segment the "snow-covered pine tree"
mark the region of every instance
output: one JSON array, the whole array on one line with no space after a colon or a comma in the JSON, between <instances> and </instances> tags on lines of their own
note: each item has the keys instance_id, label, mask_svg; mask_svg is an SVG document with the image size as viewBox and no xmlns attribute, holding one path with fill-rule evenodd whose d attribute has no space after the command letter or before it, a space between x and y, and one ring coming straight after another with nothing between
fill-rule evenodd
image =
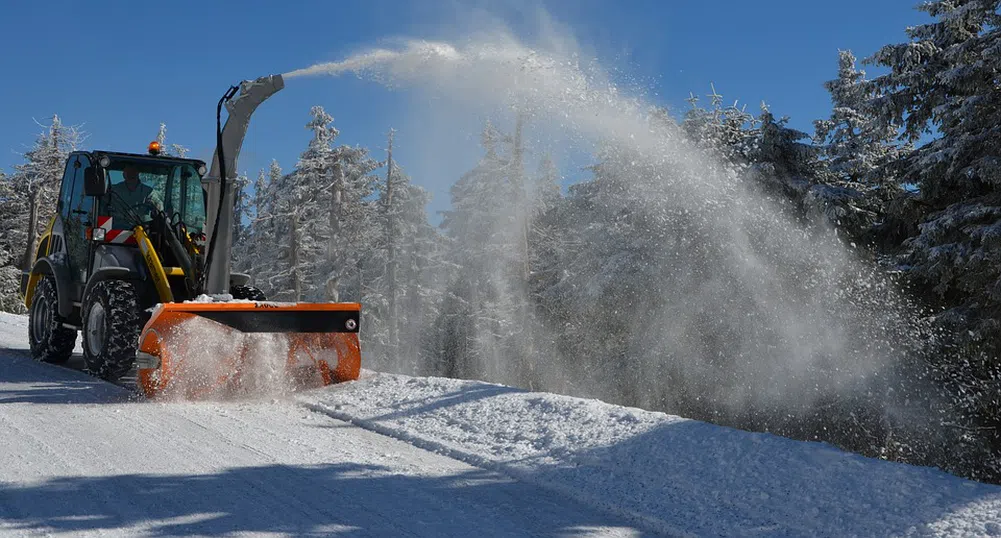
<instances>
[{"instance_id":1,"label":"snow-covered pine tree","mask_svg":"<svg viewBox=\"0 0 1001 538\"><path fill-rule=\"evenodd\" d=\"M925 2L919 7L937 20L908 29L910 42L883 47L867 61L889 68L890 72L874 79L872 84L883 93L869 102L885 125L904 125L903 137L912 143L933 129L940 135L908 156L903 164L907 180L918 183L924 223L912 231L917 235L907 245L912 252L909 270L943 298L952 294L977 295L986 287L992 299L1001 302L1001 242L994 239L1001 214L1001 135L1001 90L996 83L1001 45L999 1L958 0Z\"/></svg>"},{"instance_id":2,"label":"snow-covered pine tree","mask_svg":"<svg viewBox=\"0 0 1001 538\"><path fill-rule=\"evenodd\" d=\"M161 122L159 128L156 140L159 144L162 154L166 156L172 156L184 158L189 151L187 147L177 144L171 144L169 147L166 142L166 136L167 128L165 123Z\"/></svg>"},{"instance_id":3,"label":"snow-covered pine tree","mask_svg":"<svg viewBox=\"0 0 1001 538\"><path fill-rule=\"evenodd\" d=\"M323 233L326 243L326 254L320 269L325 288L318 292L328 300L344 300L363 297L369 289L369 271L381 273L384 268L383 263L372 258L378 254L374 244L380 232L377 222L378 206L373 198L379 178L371 173L382 165L371 157L365 148L340 145L333 149L328 157L328 168L331 173L324 188L323 198L326 209L326 224Z\"/></svg>"},{"instance_id":4,"label":"snow-covered pine tree","mask_svg":"<svg viewBox=\"0 0 1001 538\"><path fill-rule=\"evenodd\" d=\"M896 165L905 154L911 151L910 145L897 143L898 125L875 118L869 104L880 95L878 90L856 66L856 59L852 51L839 51L838 77L824 83L831 95L832 111L829 118L815 121L814 142L821 148L827 173L824 184L812 186L804 202L813 213L825 215L828 221L840 226L856 241L864 240L867 244L878 235L885 235L900 225L891 217L888 222L885 216L893 201L903 193Z\"/></svg>"},{"instance_id":5,"label":"snow-covered pine tree","mask_svg":"<svg viewBox=\"0 0 1001 538\"><path fill-rule=\"evenodd\" d=\"M26 221L9 224L13 226L22 226L27 231L19 264L22 269L28 268L38 246L39 238L55 211L59 187L63 175L68 153L76 148L82 136L76 127L64 126L58 116L54 114L50 125L44 126L33 147L23 154L25 162L15 166L13 177L14 192L25 200L27 215Z\"/></svg>"},{"instance_id":6,"label":"snow-covered pine tree","mask_svg":"<svg viewBox=\"0 0 1001 538\"><path fill-rule=\"evenodd\" d=\"M385 357L385 366L390 371L413 374L427 372L426 364L433 361L426 356L422 344L426 329L433 324L440 306L441 295L437 290L441 272L437 270L438 234L427 220L426 207L431 197L426 190L411 183L410 178L392 155L392 134L391 130L385 180L378 184L378 212L375 218L378 229L378 240L373 244L374 248L366 262L368 278L362 297L370 330L367 336L369 348L379 357Z\"/></svg>"},{"instance_id":7,"label":"snow-covered pine tree","mask_svg":"<svg viewBox=\"0 0 1001 538\"><path fill-rule=\"evenodd\" d=\"M391 129L388 136L386 180L380 187L381 224L385 254L385 270L382 294L385 298L386 304L383 324L386 328L384 346L386 354L393 363L400 359L399 332L400 322L399 301L400 295L399 274L399 250L401 243L399 229L399 202L402 195L401 187L405 188L406 184L393 159L393 146L395 130Z\"/></svg>"},{"instance_id":8,"label":"snow-covered pine tree","mask_svg":"<svg viewBox=\"0 0 1001 538\"><path fill-rule=\"evenodd\" d=\"M251 200L248 192L250 181L246 173L240 173L235 180L233 186L235 190L233 218L232 243L233 271L244 272L250 269L250 240Z\"/></svg>"},{"instance_id":9,"label":"snow-covered pine tree","mask_svg":"<svg viewBox=\"0 0 1001 538\"><path fill-rule=\"evenodd\" d=\"M298 301L303 299L311 284L316 262L316 256L320 249L312 230L318 212L309 187L304 184L304 176L293 172L282 176L275 186L279 196L274 203L274 213L275 231L278 241L274 247L279 253L280 266L271 277L273 297L278 300Z\"/></svg>"},{"instance_id":10,"label":"snow-covered pine tree","mask_svg":"<svg viewBox=\"0 0 1001 538\"><path fill-rule=\"evenodd\" d=\"M734 166L744 166L748 163L757 136L756 127L757 122L753 115L747 112L745 107L738 105L738 101L734 101L732 105L724 106L723 96L717 93L715 86L711 83L710 108L706 109L698 106L699 98L692 92L687 100L691 106L681 123L682 130L700 147L710 150ZM671 122L666 110L654 110L653 121Z\"/></svg>"},{"instance_id":11,"label":"snow-covered pine tree","mask_svg":"<svg viewBox=\"0 0 1001 538\"><path fill-rule=\"evenodd\" d=\"M161 121L155 140L159 144L160 150L160 155L168 157L184 157L189 149L177 144L167 145L167 124ZM158 198L164 187L165 178L161 175L140 173L140 178L143 182L151 186L154 190L154 203L162 207L164 202Z\"/></svg>"},{"instance_id":12,"label":"snow-covered pine tree","mask_svg":"<svg viewBox=\"0 0 1001 538\"><path fill-rule=\"evenodd\" d=\"M369 158L365 149L346 146L332 147L339 131L331 125L333 118L319 105L310 109L311 120L305 125L314 134L291 173L272 180L271 221L282 252L282 268L272 277L275 293L284 298L346 300L350 297L359 298L365 282L363 262L372 250L365 245L372 240L374 203L370 199L377 179L369 173L379 167L379 163Z\"/></svg>"},{"instance_id":13,"label":"snow-covered pine tree","mask_svg":"<svg viewBox=\"0 0 1001 538\"><path fill-rule=\"evenodd\" d=\"M439 317L450 272L447 264L445 243L442 235L428 220L427 206L431 201L431 193L422 187L412 184L403 170L399 167L400 177L406 180L406 188L397 189L395 204L398 208L396 230L406 240L401 251L397 253L398 265L398 280L404 283L402 288L403 296L399 298L400 330L399 328L400 355L415 363L413 374L418 375L429 375L435 371L433 365L437 360L436 352L425 345L429 335L433 337L433 331L429 330Z\"/></svg>"},{"instance_id":14,"label":"snow-covered pine tree","mask_svg":"<svg viewBox=\"0 0 1001 538\"><path fill-rule=\"evenodd\" d=\"M632 342L649 329L648 314L665 310L659 302L678 275L697 272L698 265L693 258L704 246L698 233L677 212L657 207L657 200L671 200L654 193L671 181L672 169L665 163L656 166L629 149L612 144L603 144L596 155L597 163L589 167L594 177L570 186L566 197L536 223L558 229L557 238L537 238L540 279L535 288L543 325L550 328L558 351L548 360L557 364L565 379L558 379L556 388L629 405L652 405L657 391L674 394L677 401L684 401L684 387L672 385L663 373L639 367L646 359L648 364L671 364L672 357L648 358L650 354L662 353L660 349L632 349ZM679 260L677 252L684 252L687 260Z\"/></svg>"},{"instance_id":15,"label":"snow-covered pine tree","mask_svg":"<svg viewBox=\"0 0 1001 538\"><path fill-rule=\"evenodd\" d=\"M310 111L311 119L305 126L314 132L307 148L301 155L294 170L272 182L274 197L272 204L272 218L280 252L281 267L272 277L275 298L297 301L313 295L318 266L324 253L321 228L325 211L320 199L329 177L330 142L334 137L327 125L332 119L320 106L315 106Z\"/></svg>"},{"instance_id":16,"label":"snow-covered pine tree","mask_svg":"<svg viewBox=\"0 0 1001 538\"><path fill-rule=\"evenodd\" d=\"M23 252L23 247L27 234L23 224L27 221L26 200L17 193L12 177L0 172L0 311L22 313L23 307L19 293L19 287L21 270L20 263Z\"/></svg>"},{"instance_id":17,"label":"snow-covered pine tree","mask_svg":"<svg viewBox=\"0 0 1001 538\"><path fill-rule=\"evenodd\" d=\"M278 196L273 186L281 183L283 172L277 160L272 160L267 171L261 169L254 184L253 207L253 217L250 222L246 264L253 284L264 292L265 296L270 297L274 294L275 285L273 279L277 271L276 264L280 243L276 233L276 223L274 217L275 200Z\"/></svg>"},{"instance_id":18,"label":"snow-covered pine tree","mask_svg":"<svg viewBox=\"0 0 1001 538\"><path fill-rule=\"evenodd\" d=\"M526 261L522 255L524 227L517 201L523 199L514 176L517 152L501 153L501 145L509 140L488 122L481 139L485 154L474 169L464 174L451 188L452 208L443 212L442 225L450 246L448 258L456 271L449 284L443 312L438 324L438 351L444 359L443 374L455 377L469 377L518 384L523 382L521 369L527 358L523 357L525 341L532 336L523 333L522 323Z\"/></svg>"},{"instance_id":19,"label":"snow-covered pine tree","mask_svg":"<svg viewBox=\"0 0 1001 538\"><path fill-rule=\"evenodd\" d=\"M751 164L742 174L753 181L749 184L760 187L773 200L819 225L845 230L851 241L856 241L870 231L878 215L870 208L865 194L860 190L839 185L822 158L822 148L811 144L811 135L788 126L788 117L776 118L766 104L762 103L753 148L749 154Z\"/></svg>"},{"instance_id":20,"label":"snow-covered pine tree","mask_svg":"<svg viewBox=\"0 0 1001 538\"><path fill-rule=\"evenodd\" d=\"M565 204L563 198L560 173L549 154L545 154L540 161L536 172L531 181L531 192L528 217L528 265L531 271L526 282L527 292L525 302L531 313L525 317L527 322L532 324L532 347L530 360L536 361L533 365L536 371L555 371L559 369L555 359L557 353L556 335L560 329L545 325L549 318L554 317L544 310L548 300L547 293L557 285L562 277L567 248ZM538 379L545 379L549 389L566 393L570 390L560 375L534 375Z\"/></svg>"},{"instance_id":21,"label":"snow-covered pine tree","mask_svg":"<svg viewBox=\"0 0 1001 538\"><path fill-rule=\"evenodd\" d=\"M562 236L558 209L561 205L562 197L559 171L549 155L544 155L532 184L532 194L530 198L529 231L529 265L532 270L529 281L533 302L537 302L534 298L558 279L559 268L557 264L561 247Z\"/></svg>"},{"instance_id":22,"label":"snow-covered pine tree","mask_svg":"<svg viewBox=\"0 0 1001 538\"><path fill-rule=\"evenodd\" d=\"M165 122L161 122L159 126L158 132L155 140L158 144L162 152L166 154L166 132L167 130Z\"/></svg>"},{"instance_id":23,"label":"snow-covered pine tree","mask_svg":"<svg viewBox=\"0 0 1001 538\"><path fill-rule=\"evenodd\" d=\"M752 153L752 160L757 163L769 163L775 175L787 181L798 182L811 179L817 176L821 167L818 159L820 150L802 140L810 141L809 134L787 127L788 117L776 119L766 104L762 103L758 122L760 126L758 140Z\"/></svg>"},{"instance_id":24,"label":"snow-covered pine tree","mask_svg":"<svg viewBox=\"0 0 1001 538\"><path fill-rule=\"evenodd\" d=\"M875 116L887 127L902 125L902 139L915 144L928 134L933 138L900 162L904 181L918 184L907 219L918 224L907 227L910 237L904 241L900 264L915 290L925 290L925 299L937 309L945 310L934 318L942 329L941 348L930 362L931 372L941 381L954 405L954 471L980 478L1001 479L1001 413L998 403L1001 398L1001 345L996 336L1001 323L1001 186L1001 87L997 84L1001 63L1001 0L930 0L917 6L934 20L908 28L909 41L885 46L865 61L888 69L887 73L871 80L877 96L868 103Z\"/></svg>"},{"instance_id":25,"label":"snow-covered pine tree","mask_svg":"<svg viewBox=\"0 0 1001 538\"><path fill-rule=\"evenodd\" d=\"M850 50L839 51L838 78L825 82L824 86L831 93L832 113L828 119L814 121L816 131L814 142L822 147L827 167L833 176L832 181L835 186L846 187L861 191L868 198L885 203L900 193L899 179L889 166L912 148L895 143L899 131L895 124L877 121L868 110L867 103L876 97L874 86L868 83L865 72L856 68L856 58Z\"/></svg>"},{"instance_id":26,"label":"snow-covered pine tree","mask_svg":"<svg viewBox=\"0 0 1001 538\"><path fill-rule=\"evenodd\" d=\"M562 198L560 173L550 155L546 154L540 161L537 173L532 186L531 207L533 215L544 214L557 206Z\"/></svg>"},{"instance_id":27,"label":"snow-covered pine tree","mask_svg":"<svg viewBox=\"0 0 1001 538\"><path fill-rule=\"evenodd\" d=\"M26 226L28 215L28 200L17 189L17 185L12 175L6 175L0 172L0 265L11 265L20 269L25 244L28 233Z\"/></svg>"}]
</instances>

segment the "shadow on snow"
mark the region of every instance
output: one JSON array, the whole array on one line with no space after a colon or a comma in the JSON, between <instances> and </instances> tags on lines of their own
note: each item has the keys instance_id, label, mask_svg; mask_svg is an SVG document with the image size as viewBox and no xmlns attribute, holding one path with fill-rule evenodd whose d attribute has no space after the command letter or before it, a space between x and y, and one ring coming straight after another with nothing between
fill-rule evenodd
<instances>
[{"instance_id":1,"label":"shadow on snow","mask_svg":"<svg viewBox=\"0 0 1001 538\"><path fill-rule=\"evenodd\" d=\"M379 536L405 535L428 536L560 536L587 535L589 528L610 524L609 517L554 495L546 495L533 487L478 468L458 475L425 477L401 476L379 466L340 464L316 466L269 466L236 468L209 475L129 475L98 477L65 477L30 486L7 485L0 490L0 530L78 533L125 529L154 536L214 535L267 532L298 535Z\"/></svg>"}]
</instances>

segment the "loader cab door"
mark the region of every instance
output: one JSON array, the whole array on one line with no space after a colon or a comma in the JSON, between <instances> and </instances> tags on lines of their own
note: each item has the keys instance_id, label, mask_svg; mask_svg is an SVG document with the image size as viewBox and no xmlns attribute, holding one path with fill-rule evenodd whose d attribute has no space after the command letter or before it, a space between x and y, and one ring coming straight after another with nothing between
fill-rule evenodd
<instances>
[{"instance_id":1,"label":"loader cab door","mask_svg":"<svg viewBox=\"0 0 1001 538\"><path fill-rule=\"evenodd\" d=\"M67 264L74 286L79 286L82 293L82 285L86 280L86 272L89 266L89 243L87 239L87 230L90 226L94 203L93 199L85 195L84 184L85 171L91 167L90 159L85 155L74 156L68 165L60 197L60 213L63 223L63 231L67 254Z\"/></svg>"}]
</instances>

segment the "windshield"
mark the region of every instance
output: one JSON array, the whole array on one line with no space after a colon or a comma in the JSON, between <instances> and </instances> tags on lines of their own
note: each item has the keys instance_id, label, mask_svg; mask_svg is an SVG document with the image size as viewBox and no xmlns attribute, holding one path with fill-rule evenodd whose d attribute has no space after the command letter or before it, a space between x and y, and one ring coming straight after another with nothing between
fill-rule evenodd
<instances>
[{"instance_id":1,"label":"windshield","mask_svg":"<svg viewBox=\"0 0 1001 538\"><path fill-rule=\"evenodd\" d=\"M201 179L193 165L185 163L119 160L114 160L106 170L110 185L108 193L100 199L100 215L112 217L112 229L130 229L136 224L151 220L151 214L154 209L163 211L171 223L183 222L191 233L199 233L203 231L205 219L205 205Z\"/></svg>"}]
</instances>

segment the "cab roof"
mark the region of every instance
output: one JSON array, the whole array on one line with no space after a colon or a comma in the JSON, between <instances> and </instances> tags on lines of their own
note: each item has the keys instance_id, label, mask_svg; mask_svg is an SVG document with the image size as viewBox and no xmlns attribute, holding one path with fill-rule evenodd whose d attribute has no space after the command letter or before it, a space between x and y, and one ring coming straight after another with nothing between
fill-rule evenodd
<instances>
[{"instance_id":1,"label":"cab roof","mask_svg":"<svg viewBox=\"0 0 1001 538\"><path fill-rule=\"evenodd\" d=\"M101 150L79 150L71 153L70 155L77 155L84 154L91 157L105 155L113 159L118 158L132 160L139 160L165 162L184 163L188 163L196 165L205 165L206 163L199 159L184 158L173 156L157 155L120 152Z\"/></svg>"}]
</instances>

